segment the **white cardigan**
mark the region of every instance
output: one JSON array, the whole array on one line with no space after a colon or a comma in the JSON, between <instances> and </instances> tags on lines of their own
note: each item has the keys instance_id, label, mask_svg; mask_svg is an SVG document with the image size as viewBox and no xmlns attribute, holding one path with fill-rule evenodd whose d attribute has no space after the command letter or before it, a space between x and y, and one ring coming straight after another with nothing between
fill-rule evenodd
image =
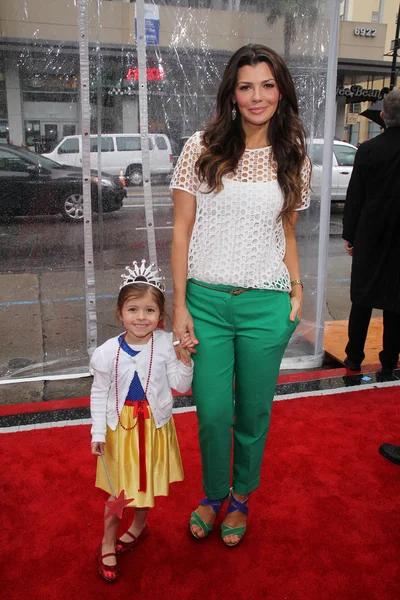
<instances>
[{"instance_id":1,"label":"white cardigan","mask_svg":"<svg viewBox=\"0 0 400 600\"><path fill-rule=\"evenodd\" d=\"M173 399L171 387L180 393L184 393L190 389L193 375L193 363L186 365L176 358L175 352L172 344L172 333L168 333L162 330L155 330L154 335L154 350L152 370L148 390L147 397L157 429L161 427L169 421L172 415ZM107 341L95 350L90 363L94 378L91 390L90 404L92 423L91 433L93 442L105 442L107 425L113 430L117 428L118 418L116 406L115 365L119 343L118 336ZM132 380L136 370L144 390L146 384L149 366L151 346L150 339L138 355L133 357L121 350L119 355L118 372L118 408L121 413Z\"/></svg>"}]
</instances>

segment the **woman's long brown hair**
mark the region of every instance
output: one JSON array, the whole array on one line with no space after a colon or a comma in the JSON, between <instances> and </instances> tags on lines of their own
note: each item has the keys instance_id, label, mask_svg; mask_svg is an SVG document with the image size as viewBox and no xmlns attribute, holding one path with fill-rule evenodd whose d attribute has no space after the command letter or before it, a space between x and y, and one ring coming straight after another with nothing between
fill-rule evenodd
<instances>
[{"instance_id":1,"label":"woman's long brown hair","mask_svg":"<svg viewBox=\"0 0 400 600\"><path fill-rule=\"evenodd\" d=\"M245 136L239 113L236 119L232 120L233 98L237 81L238 70L245 65L254 66L262 62L268 63L281 95L279 106L269 123L268 136L277 165L277 177L284 199L283 207L280 215L283 220L287 221L295 208L300 205L301 193L303 185L300 174L306 157L305 138L304 128L298 114L298 102L292 78L284 61L275 51L263 45L249 44L239 49L230 59L225 69L218 92L215 119L204 129L203 138L205 148L196 163L200 180L206 183L210 192L219 192L223 188L222 177L235 171L239 161L245 150Z\"/></svg>"}]
</instances>

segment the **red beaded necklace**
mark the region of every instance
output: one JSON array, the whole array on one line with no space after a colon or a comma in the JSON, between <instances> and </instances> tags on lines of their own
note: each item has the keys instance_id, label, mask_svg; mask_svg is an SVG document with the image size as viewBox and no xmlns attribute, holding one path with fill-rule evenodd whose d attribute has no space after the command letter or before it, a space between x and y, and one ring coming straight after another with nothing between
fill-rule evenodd
<instances>
[{"instance_id":1,"label":"red beaded necklace","mask_svg":"<svg viewBox=\"0 0 400 600\"><path fill-rule=\"evenodd\" d=\"M122 423L120 418L120 414L118 404L118 371L119 357L122 345L127 335L127 331L123 336L120 343L117 351L115 367L115 385L116 405L116 409L118 417L119 424L124 430L128 431L134 429L138 422L138 418L135 424L131 427L125 427ZM154 348L154 332L151 335L151 346L149 368L147 380L144 392L143 400L146 400L151 373L153 360Z\"/></svg>"}]
</instances>

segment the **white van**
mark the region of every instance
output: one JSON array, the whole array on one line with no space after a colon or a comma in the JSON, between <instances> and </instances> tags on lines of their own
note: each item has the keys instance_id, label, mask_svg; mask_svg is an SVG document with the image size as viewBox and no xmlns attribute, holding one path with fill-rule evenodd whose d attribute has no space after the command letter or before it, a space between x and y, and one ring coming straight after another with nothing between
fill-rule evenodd
<instances>
[{"instance_id":1,"label":"white van","mask_svg":"<svg viewBox=\"0 0 400 600\"><path fill-rule=\"evenodd\" d=\"M140 134L115 133L101 135L101 164L102 170L113 175L119 175L122 167L127 185L141 185L143 181L142 169L141 142ZM163 134L149 134L150 164L151 176L160 179L169 179L173 171L173 156L169 138ZM59 163L78 167L82 167L82 135L72 135L64 138L51 153L43 155ZM90 135L91 169L97 169L98 135Z\"/></svg>"}]
</instances>

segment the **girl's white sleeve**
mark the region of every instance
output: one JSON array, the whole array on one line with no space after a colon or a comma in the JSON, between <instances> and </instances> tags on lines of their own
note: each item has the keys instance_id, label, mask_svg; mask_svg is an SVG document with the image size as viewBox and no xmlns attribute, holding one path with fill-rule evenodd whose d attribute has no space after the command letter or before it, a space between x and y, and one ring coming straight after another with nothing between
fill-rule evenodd
<instances>
[{"instance_id":1,"label":"girl's white sleeve","mask_svg":"<svg viewBox=\"0 0 400 600\"><path fill-rule=\"evenodd\" d=\"M168 337L166 341L168 347L167 350L167 361L166 365L167 371L167 376L170 387L179 392L180 393L185 393L191 388L193 376L193 361L190 359L190 364L186 365L182 361L177 359L172 343L172 332Z\"/></svg>"},{"instance_id":2,"label":"girl's white sleeve","mask_svg":"<svg viewBox=\"0 0 400 600\"><path fill-rule=\"evenodd\" d=\"M93 355L91 362L91 366L94 376L91 390L90 401L90 407L92 423L91 433L92 437L92 442L105 442L106 436L106 422L107 400L111 383L111 370L106 368L106 366L99 355L97 349Z\"/></svg>"}]
</instances>

